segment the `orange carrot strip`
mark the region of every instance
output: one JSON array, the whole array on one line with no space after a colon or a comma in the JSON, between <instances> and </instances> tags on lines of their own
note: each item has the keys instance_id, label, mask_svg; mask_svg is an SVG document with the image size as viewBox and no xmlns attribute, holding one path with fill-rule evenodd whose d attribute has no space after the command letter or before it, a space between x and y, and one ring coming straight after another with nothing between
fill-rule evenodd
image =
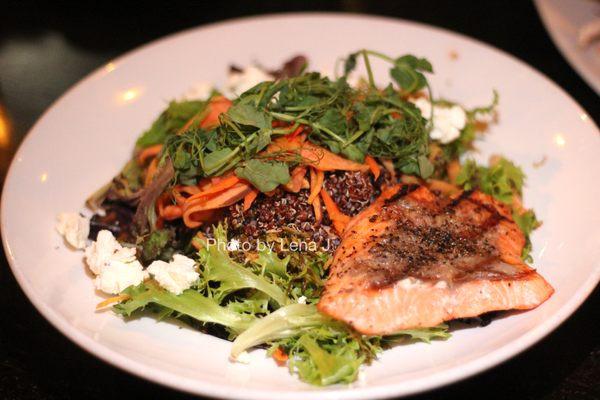
<instances>
[{"instance_id":1,"label":"orange carrot strip","mask_svg":"<svg viewBox=\"0 0 600 400\"><path fill-rule=\"evenodd\" d=\"M158 164L158 159L154 158L148 167L144 181L144 186L148 186L152 181L157 170Z\"/></svg>"},{"instance_id":2,"label":"orange carrot strip","mask_svg":"<svg viewBox=\"0 0 600 400\"><path fill-rule=\"evenodd\" d=\"M285 353L281 347L278 347L272 354L273 359L274 359L279 366L281 366L285 365L289 357L288 354Z\"/></svg>"},{"instance_id":3,"label":"orange carrot strip","mask_svg":"<svg viewBox=\"0 0 600 400\"><path fill-rule=\"evenodd\" d=\"M240 182L240 178L233 174L228 176L221 179L216 183L212 184L202 191L189 197L186 201L190 201L209 196L223 191L230 188Z\"/></svg>"},{"instance_id":4,"label":"orange carrot strip","mask_svg":"<svg viewBox=\"0 0 600 400\"><path fill-rule=\"evenodd\" d=\"M328 214L334 225L334 227L339 234L342 234L345 228L346 224L350 221L350 217L340 211L337 205L324 188L322 188L320 193L325 205Z\"/></svg>"},{"instance_id":5,"label":"orange carrot strip","mask_svg":"<svg viewBox=\"0 0 600 400\"><path fill-rule=\"evenodd\" d=\"M258 190L254 189L246 194L244 198L243 211L247 211L249 209L256 198L258 194Z\"/></svg>"},{"instance_id":6,"label":"orange carrot strip","mask_svg":"<svg viewBox=\"0 0 600 400\"><path fill-rule=\"evenodd\" d=\"M369 171L369 166L352 161L335 154L321 147L306 141L300 150L300 155L304 158L314 162L313 166L317 169L323 171L345 170L346 171Z\"/></svg>"},{"instance_id":7,"label":"orange carrot strip","mask_svg":"<svg viewBox=\"0 0 600 400\"><path fill-rule=\"evenodd\" d=\"M343 170L350 171L368 171L370 166L358 163L335 154L324 148L307 141L304 133L292 138L285 137L278 138L271 143L265 153L270 153L282 151L298 152L300 156L307 160L309 164L318 170L325 171Z\"/></svg>"},{"instance_id":8,"label":"orange carrot strip","mask_svg":"<svg viewBox=\"0 0 600 400\"><path fill-rule=\"evenodd\" d=\"M324 172L322 171L311 168L310 174L311 180L310 194L307 201L311 205L318 196L323 184L324 180Z\"/></svg>"},{"instance_id":9,"label":"orange carrot strip","mask_svg":"<svg viewBox=\"0 0 600 400\"><path fill-rule=\"evenodd\" d=\"M183 215L183 211L181 206L177 205L169 205L165 207L164 206L163 214L161 215L164 219L169 221L174 220L179 218Z\"/></svg>"},{"instance_id":10,"label":"orange carrot strip","mask_svg":"<svg viewBox=\"0 0 600 400\"><path fill-rule=\"evenodd\" d=\"M219 116L224 113L231 107L232 103L230 100L222 96L217 96L212 99L207 107L209 110L207 115L201 122L199 126L205 129L214 127L219 124Z\"/></svg>"},{"instance_id":11,"label":"orange carrot strip","mask_svg":"<svg viewBox=\"0 0 600 400\"><path fill-rule=\"evenodd\" d=\"M370 170L373 174L376 181L380 175L381 171L381 168L377 162L374 158L368 155L365 158L365 162L369 167Z\"/></svg>"},{"instance_id":12,"label":"orange carrot strip","mask_svg":"<svg viewBox=\"0 0 600 400\"><path fill-rule=\"evenodd\" d=\"M287 139L290 140L296 137L301 134L304 130L304 126L300 125L291 133L287 135L286 136Z\"/></svg>"},{"instance_id":13,"label":"orange carrot strip","mask_svg":"<svg viewBox=\"0 0 600 400\"><path fill-rule=\"evenodd\" d=\"M302 182L306 173L306 166L301 165L294 168L292 172L290 181L288 183L283 185L285 189L289 191L294 193L298 193L302 187Z\"/></svg>"},{"instance_id":14,"label":"orange carrot strip","mask_svg":"<svg viewBox=\"0 0 600 400\"><path fill-rule=\"evenodd\" d=\"M245 197L246 194L252 190L252 187L246 183L240 182L223 192L219 193L212 197L205 199L193 199L189 198L185 203L183 207L183 220L185 225L190 228L195 228L201 225L208 218L213 215L212 211L221 208L226 207L237 202ZM210 214L206 211L211 211Z\"/></svg>"},{"instance_id":15,"label":"orange carrot strip","mask_svg":"<svg viewBox=\"0 0 600 400\"><path fill-rule=\"evenodd\" d=\"M150 158L155 156L161 152L163 145L161 144L157 144L143 149L139 154L137 160L140 165L142 165Z\"/></svg>"},{"instance_id":16,"label":"orange carrot strip","mask_svg":"<svg viewBox=\"0 0 600 400\"><path fill-rule=\"evenodd\" d=\"M114 296L107 299L101 302L96 305L96 309L99 309L104 308L115 303L119 303L123 301L127 300L131 297L127 294L119 294L121 295Z\"/></svg>"},{"instance_id":17,"label":"orange carrot strip","mask_svg":"<svg viewBox=\"0 0 600 400\"><path fill-rule=\"evenodd\" d=\"M312 203L315 215L315 220L318 225L322 220L322 217L321 200L319 196L317 196Z\"/></svg>"}]
</instances>

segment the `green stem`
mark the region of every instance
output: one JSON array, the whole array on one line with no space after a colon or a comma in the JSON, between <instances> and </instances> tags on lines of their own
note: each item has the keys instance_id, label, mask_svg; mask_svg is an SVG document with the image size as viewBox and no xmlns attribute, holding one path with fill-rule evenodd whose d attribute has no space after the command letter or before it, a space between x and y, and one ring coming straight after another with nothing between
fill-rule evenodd
<instances>
[{"instance_id":1,"label":"green stem","mask_svg":"<svg viewBox=\"0 0 600 400\"><path fill-rule=\"evenodd\" d=\"M368 77L370 88L374 89L375 88L376 88L373 74L368 56L367 51L362 49L362 53L365 64L365 66L367 70Z\"/></svg>"}]
</instances>

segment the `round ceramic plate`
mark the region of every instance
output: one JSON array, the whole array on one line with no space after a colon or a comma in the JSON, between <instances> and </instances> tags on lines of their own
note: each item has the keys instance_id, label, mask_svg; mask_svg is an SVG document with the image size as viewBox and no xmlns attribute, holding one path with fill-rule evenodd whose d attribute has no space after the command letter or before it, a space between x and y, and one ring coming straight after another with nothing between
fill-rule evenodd
<instances>
[{"instance_id":1,"label":"round ceramic plate","mask_svg":"<svg viewBox=\"0 0 600 400\"><path fill-rule=\"evenodd\" d=\"M593 0L536 0L535 3L544 24L554 42L561 52L571 65L592 88L600 95L600 41L597 40L584 47L577 42L580 29L587 24L600 18L600 2Z\"/></svg>"},{"instance_id":2,"label":"round ceramic plate","mask_svg":"<svg viewBox=\"0 0 600 400\"><path fill-rule=\"evenodd\" d=\"M600 187L595 183L600 166L598 129L583 109L553 82L518 60L472 39L428 26L384 18L328 14L296 14L243 19L190 30L144 46L100 68L69 91L42 116L19 149L6 180L2 206L2 233L7 256L20 286L40 312L67 337L100 358L133 374L182 390L209 396L255 399L352 399L400 396L448 384L491 367L520 352L545 336L575 311L598 282L600 271L600 215L597 210ZM110 312L93 311L99 299L82 261L82 254L68 250L54 229L57 212L79 210L87 196L117 173L129 156L137 136L171 100L200 80L223 84L229 64L247 65L255 61L274 67L297 52L309 56L313 69L331 69L338 57L361 48L370 48L393 55L411 53L429 58L436 69L431 81L436 96L457 100L468 106L489 103L494 88L500 93L499 121L481 143L478 158L501 152L521 164L528 175L525 203L534 207L545 224L534 235L535 265L557 290L550 300L535 310L499 319L487 327L457 330L449 341L401 346L385 351L377 361L365 368L356 384L323 388L309 387L267 358L262 350L252 351L250 365L229 362L229 342L174 324L143 318L127 322ZM376 74L386 80L386 65L374 65Z\"/></svg>"}]
</instances>

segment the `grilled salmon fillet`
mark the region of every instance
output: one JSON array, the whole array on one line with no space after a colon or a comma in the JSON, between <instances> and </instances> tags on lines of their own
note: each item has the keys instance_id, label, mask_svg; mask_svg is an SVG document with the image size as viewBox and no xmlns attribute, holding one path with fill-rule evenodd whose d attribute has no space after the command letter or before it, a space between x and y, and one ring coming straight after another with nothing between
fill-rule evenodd
<instances>
[{"instance_id":1,"label":"grilled salmon fillet","mask_svg":"<svg viewBox=\"0 0 600 400\"><path fill-rule=\"evenodd\" d=\"M424 186L412 185L398 185L388 189L370 206L351 220L344 231L340 245L334 255L329 277L318 306L320 311L353 326L358 332L371 335L391 334L403 329L435 326L447 320L477 316L490 311L534 308L550 297L554 290L536 271L523 263L521 254L526 239L505 206L480 191L464 192L454 198L438 196Z\"/></svg>"}]
</instances>

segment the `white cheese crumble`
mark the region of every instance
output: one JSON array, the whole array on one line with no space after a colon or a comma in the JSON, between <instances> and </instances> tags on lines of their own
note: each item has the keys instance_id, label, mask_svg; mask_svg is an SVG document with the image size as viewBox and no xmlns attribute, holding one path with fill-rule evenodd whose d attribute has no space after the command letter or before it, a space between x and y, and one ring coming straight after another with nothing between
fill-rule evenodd
<instances>
[{"instance_id":1,"label":"white cheese crumble","mask_svg":"<svg viewBox=\"0 0 600 400\"><path fill-rule=\"evenodd\" d=\"M430 135L431 138L445 144L456 140L460 135L461 130L465 127L467 120L467 116L465 110L457 104L449 107L445 106L433 106L433 126ZM423 98L419 98L414 103L420 110L423 117L428 119L431 115L432 110L432 106L431 102Z\"/></svg>"},{"instance_id":2,"label":"white cheese crumble","mask_svg":"<svg viewBox=\"0 0 600 400\"><path fill-rule=\"evenodd\" d=\"M195 271L195 261L192 259L177 253L169 263L162 261L155 261L151 263L147 270L159 284L162 287L172 293L178 295L188 288L199 278L199 274Z\"/></svg>"},{"instance_id":3,"label":"white cheese crumble","mask_svg":"<svg viewBox=\"0 0 600 400\"><path fill-rule=\"evenodd\" d=\"M297 303L302 304L306 304L306 300L307 300L306 296L301 296L297 299Z\"/></svg>"},{"instance_id":4,"label":"white cheese crumble","mask_svg":"<svg viewBox=\"0 0 600 400\"><path fill-rule=\"evenodd\" d=\"M57 221L56 229L65 239L68 243L76 249L84 249L86 246L86 241L89 234L89 220L77 213L60 213L57 217Z\"/></svg>"},{"instance_id":5,"label":"white cheese crumble","mask_svg":"<svg viewBox=\"0 0 600 400\"><path fill-rule=\"evenodd\" d=\"M275 78L263 70L255 66L249 66L240 72L231 72L228 77L228 80L225 86L226 91L231 92L233 95L238 96L256 85L264 81L271 81Z\"/></svg>"},{"instance_id":6,"label":"white cheese crumble","mask_svg":"<svg viewBox=\"0 0 600 400\"><path fill-rule=\"evenodd\" d=\"M144 280L145 276L142 265L137 260L126 262L115 260L111 260L102 270L100 274L96 278L94 282L97 289L109 294L119 294L128 287L134 285L138 285Z\"/></svg>"},{"instance_id":7,"label":"white cheese crumble","mask_svg":"<svg viewBox=\"0 0 600 400\"><path fill-rule=\"evenodd\" d=\"M85 249L85 259L90 269L96 276L94 282L97 289L110 294L118 294L131 285L139 285L146 277L148 273L145 273L141 264L135 257L136 252L135 248L122 247L109 230L102 230L98 233L97 240Z\"/></svg>"}]
</instances>

